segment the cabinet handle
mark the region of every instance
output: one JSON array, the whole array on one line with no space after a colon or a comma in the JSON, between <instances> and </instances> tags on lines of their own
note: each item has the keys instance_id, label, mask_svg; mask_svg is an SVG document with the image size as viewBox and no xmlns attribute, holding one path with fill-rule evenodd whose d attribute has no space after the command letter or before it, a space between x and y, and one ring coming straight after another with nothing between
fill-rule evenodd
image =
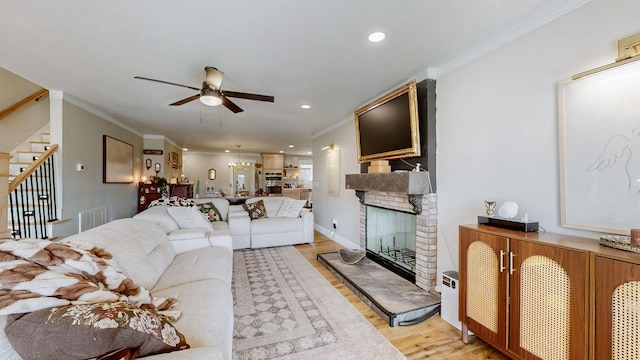
<instances>
[{"instance_id":1,"label":"cabinet handle","mask_svg":"<svg viewBox=\"0 0 640 360\"><path fill-rule=\"evenodd\" d=\"M506 270L506 268L504 264L504 258L505 254L504 250L500 250L500 271L501 273L505 271L503 270Z\"/></svg>"},{"instance_id":2,"label":"cabinet handle","mask_svg":"<svg viewBox=\"0 0 640 360\"><path fill-rule=\"evenodd\" d=\"M515 253L511 252L509 254L509 268L510 266L509 273L511 275L513 275L514 271L515 273L514 262L514 254Z\"/></svg>"}]
</instances>

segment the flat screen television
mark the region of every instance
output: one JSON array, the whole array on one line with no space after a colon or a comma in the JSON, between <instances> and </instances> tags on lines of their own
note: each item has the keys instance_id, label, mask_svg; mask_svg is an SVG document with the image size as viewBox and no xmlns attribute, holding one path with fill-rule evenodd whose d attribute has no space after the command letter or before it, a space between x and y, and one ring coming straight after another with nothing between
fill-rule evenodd
<instances>
[{"instance_id":1,"label":"flat screen television","mask_svg":"<svg viewBox=\"0 0 640 360\"><path fill-rule=\"evenodd\" d=\"M417 104L416 82L414 80L358 109L354 113L355 117L358 157L360 163L376 160L383 160L421 156L420 147L419 126Z\"/></svg>"}]
</instances>

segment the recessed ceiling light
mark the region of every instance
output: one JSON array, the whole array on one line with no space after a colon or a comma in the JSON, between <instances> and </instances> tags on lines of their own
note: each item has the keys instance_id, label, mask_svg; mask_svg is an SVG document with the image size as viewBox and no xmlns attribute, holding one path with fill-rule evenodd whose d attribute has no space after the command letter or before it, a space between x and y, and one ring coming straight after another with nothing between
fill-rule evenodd
<instances>
[{"instance_id":1,"label":"recessed ceiling light","mask_svg":"<svg viewBox=\"0 0 640 360\"><path fill-rule=\"evenodd\" d=\"M368 40L371 42L379 42L383 40L387 36L382 32L373 32L375 33L371 33L368 37Z\"/></svg>"},{"instance_id":2,"label":"recessed ceiling light","mask_svg":"<svg viewBox=\"0 0 640 360\"><path fill-rule=\"evenodd\" d=\"M310 109L311 106L307 104L303 104L305 105L301 105L301 108L306 109Z\"/></svg>"},{"instance_id":3,"label":"recessed ceiling light","mask_svg":"<svg viewBox=\"0 0 640 360\"><path fill-rule=\"evenodd\" d=\"M225 153L229 153L231 151L229 150L225 150Z\"/></svg>"},{"instance_id":4,"label":"recessed ceiling light","mask_svg":"<svg viewBox=\"0 0 640 360\"><path fill-rule=\"evenodd\" d=\"M289 147L290 148L294 148L294 145L290 144Z\"/></svg>"},{"instance_id":5,"label":"recessed ceiling light","mask_svg":"<svg viewBox=\"0 0 640 360\"><path fill-rule=\"evenodd\" d=\"M181 150L185 151L188 151L188 148L184 148Z\"/></svg>"},{"instance_id":6,"label":"recessed ceiling light","mask_svg":"<svg viewBox=\"0 0 640 360\"><path fill-rule=\"evenodd\" d=\"M313 152L309 151L308 154L311 155L312 153Z\"/></svg>"},{"instance_id":7,"label":"recessed ceiling light","mask_svg":"<svg viewBox=\"0 0 640 360\"><path fill-rule=\"evenodd\" d=\"M280 150L279 153L284 153L284 151L282 150Z\"/></svg>"}]
</instances>

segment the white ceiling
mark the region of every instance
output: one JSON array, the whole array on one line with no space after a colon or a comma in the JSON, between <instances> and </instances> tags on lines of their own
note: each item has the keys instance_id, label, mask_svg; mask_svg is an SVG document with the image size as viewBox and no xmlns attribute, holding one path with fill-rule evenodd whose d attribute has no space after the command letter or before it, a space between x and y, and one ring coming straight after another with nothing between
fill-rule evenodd
<instances>
[{"instance_id":1,"label":"white ceiling","mask_svg":"<svg viewBox=\"0 0 640 360\"><path fill-rule=\"evenodd\" d=\"M250 0L227 1L209 0L172 1L168 0L0 0L0 66L48 89L63 91L66 99L122 123L143 134L159 134L192 151L219 152L242 144L242 151L250 153L284 151L288 154L303 155L310 151L312 137L351 117L356 108L413 78L417 80L444 73L590 0L362 0L358 1ZM204 79L204 66L214 66L225 73L221 89L275 96L275 103L230 99L246 111L236 114L223 107L206 107L197 100L176 108L167 105L196 93L190 89L134 79L140 76L199 87ZM373 44L367 41L368 33L383 30L387 36L383 42ZM301 110L302 103L312 105L311 109Z\"/></svg>"}]
</instances>

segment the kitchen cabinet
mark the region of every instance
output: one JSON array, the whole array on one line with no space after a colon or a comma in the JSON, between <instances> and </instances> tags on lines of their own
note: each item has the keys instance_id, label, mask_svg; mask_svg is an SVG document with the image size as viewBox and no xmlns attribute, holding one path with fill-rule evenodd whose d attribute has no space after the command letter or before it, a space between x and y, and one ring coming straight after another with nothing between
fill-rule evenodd
<instances>
[{"instance_id":1,"label":"kitchen cabinet","mask_svg":"<svg viewBox=\"0 0 640 360\"><path fill-rule=\"evenodd\" d=\"M280 154L262 153L262 160L263 162L262 167L266 170L282 170L284 167L284 154Z\"/></svg>"},{"instance_id":2,"label":"kitchen cabinet","mask_svg":"<svg viewBox=\"0 0 640 360\"><path fill-rule=\"evenodd\" d=\"M579 247L575 248L565 244L577 241L574 237L551 234L525 233L479 225L460 226L459 232L460 280L459 316L463 326L463 342L468 342L468 330L514 359L587 359L588 353L589 259L589 250Z\"/></svg>"}]
</instances>

